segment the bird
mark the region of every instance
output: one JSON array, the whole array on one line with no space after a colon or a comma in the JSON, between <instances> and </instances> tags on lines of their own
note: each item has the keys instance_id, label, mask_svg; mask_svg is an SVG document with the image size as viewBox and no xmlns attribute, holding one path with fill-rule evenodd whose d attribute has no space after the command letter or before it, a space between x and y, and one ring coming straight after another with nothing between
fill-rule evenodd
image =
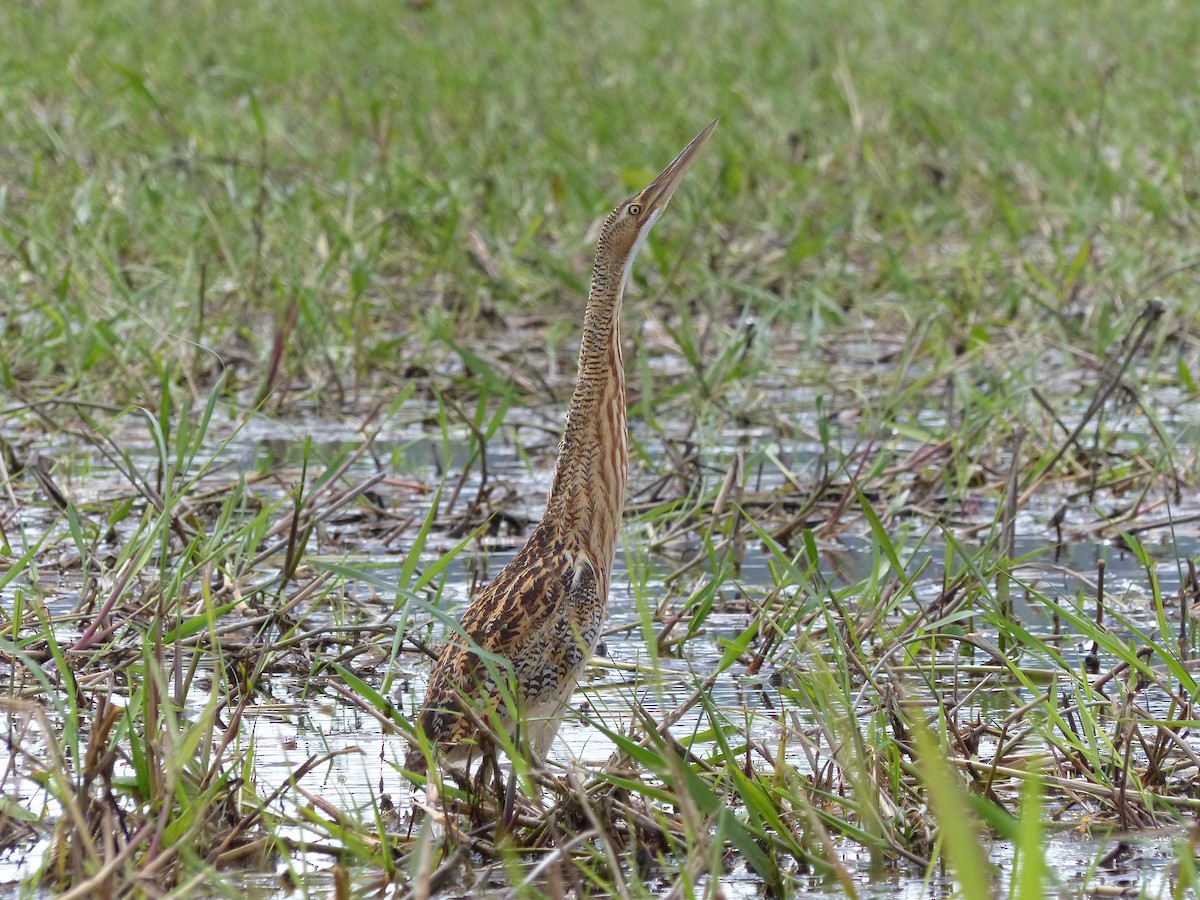
<instances>
[{"instance_id":1,"label":"bird","mask_svg":"<svg viewBox=\"0 0 1200 900\"><path fill-rule=\"evenodd\" d=\"M577 375L543 517L515 557L472 599L433 667L416 725L425 740L451 766L495 752L492 736L502 731L538 763L545 761L580 674L595 647L605 614L628 478L628 443L625 378L620 333L621 303L638 251L720 121L708 124L648 186L613 209L600 228L583 324ZM428 759L420 743L406 755L406 769L424 772Z\"/></svg>"}]
</instances>

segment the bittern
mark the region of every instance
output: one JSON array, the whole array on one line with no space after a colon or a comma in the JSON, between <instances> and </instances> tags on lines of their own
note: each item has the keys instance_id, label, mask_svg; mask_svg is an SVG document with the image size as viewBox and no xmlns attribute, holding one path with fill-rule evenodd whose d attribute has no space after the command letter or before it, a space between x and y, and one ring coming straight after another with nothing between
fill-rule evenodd
<instances>
[{"instance_id":1,"label":"bittern","mask_svg":"<svg viewBox=\"0 0 1200 900\"><path fill-rule=\"evenodd\" d=\"M502 729L542 761L555 737L581 671L593 651L604 618L627 482L628 454L625 381L619 323L623 295L636 254L717 125L714 120L647 187L615 208L601 226L584 320L576 381L544 515L519 553L474 598L435 664L417 725L451 763L468 759L472 749L491 750L489 731ZM413 750L406 763L411 770L425 767L421 750Z\"/></svg>"}]
</instances>

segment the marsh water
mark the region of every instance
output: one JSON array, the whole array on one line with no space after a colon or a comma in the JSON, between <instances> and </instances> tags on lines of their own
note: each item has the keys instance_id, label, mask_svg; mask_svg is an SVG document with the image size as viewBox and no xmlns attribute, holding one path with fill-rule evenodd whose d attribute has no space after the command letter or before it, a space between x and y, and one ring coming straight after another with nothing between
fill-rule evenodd
<instances>
[{"instance_id":1,"label":"marsh water","mask_svg":"<svg viewBox=\"0 0 1200 900\"><path fill-rule=\"evenodd\" d=\"M621 551L611 593L603 652L612 665L590 669L572 702L618 731L628 723L635 700L653 712L681 703L697 682L697 674L714 670L728 641L745 631L755 612L746 599L777 587L778 569L763 542L750 539L736 577L723 585L701 634L683 644L676 658L648 652L646 614L673 589L664 580L698 549L685 543L657 556L633 548L633 564ZM298 675L273 676L250 711L257 788L265 795L284 783L306 759L337 753L305 779L305 787L345 810L368 811L386 795L404 819L413 802L411 787L399 774L408 745L372 718ZM347 484L383 472L388 476L374 487L371 503L387 511L388 527L353 507L331 518L309 538L308 559L365 568L383 582L396 576L443 474L449 483L473 458L469 432L438 435L417 419L384 430L342 477ZM1157 632L1155 614L1146 602L1146 571L1139 559L1110 540L1096 540L1088 528L1105 497L1073 502L1053 495L1025 507L1015 521L1019 578L1074 605L1093 593L1097 563L1106 561L1108 602L1147 634ZM305 457L311 475L346 458L363 444L363 434L352 422L258 418L239 428L215 425L209 438L225 445L201 480L215 490L257 475L260 495L282 497L296 484ZM455 612L468 601L471 587L491 577L510 558L541 511L553 448L553 422L534 422L537 440L523 446L506 427L486 446L487 479L515 526L470 542L450 566L440 594L446 608ZM1087 893L1169 896L1173 885L1171 845L1178 833L1118 835L1068 815L1049 839L1046 857L1067 897ZM129 493L125 479L86 446L45 446L24 437L24 447L54 460L60 483L75 503L97 506ZM929 872L902 864L879 868L858 845L846 841L839 850L863 897L947 897L954 887L941 867ZM736 719L750 709L786 706L774 685L770 662L752 678L733 666L711 688L714 702ZM825 577L851 585L878 565L878 551L865 529L852 529L819 542ZM903 547L910 572L924 565L913 592L917 601L935 599L944 589L945 544L927 524L914 519ZM1199 544L1194 524L1143 533L1164 596L1179 592L1182 560L1196 557ZM428 669L416 655L403 654L390 672L384 655L357 660L357 672L393 684L395 702L404 710L416 709ZM309 618L334 630L347 623L391 616L396 598L350 580L340 608L309 611ZM568 716L550 757L563 764L603 764L614 747L583 715ZM52 613L68 613L80 599L77 560L41 569L39 586ZM476 861L446 896L505 896L508 872ZM14 885L35 869L47 846L39 843L0 861L0 882ZM133 465L152 474L157 459L147 435L131 424L118 441ZM720 880L725 897L759 897L764 886L744 864L736 863ZM1013 706L1014 692L984 691L962 711L965 718L1005 716ZM282 897L278 870L229 874L249 896ZM293 858L310 893L321 894L331 883L328 857ZM23 515L20 539L35 542L42 531L66 528L58 512L48 507ZM1044 607L1026 605L1018 589L1013 612L1032 630L1047 633L1054 626ZM733 435L728 446L709 447L701 461L705 478L719 480L729 454L743 436ZM973 508L954 511L960 525L988 524L996 518L995 502L982 498ZM794 873L797 896L840 896L839 885ZM783 464L800 471L821 449L801 442L779 451ZM422 561L430 564L462 539L435 527ZM779 472L766 465L746 477L756 491L770 491L784 483ZM990 846L1005 891L1013 848L999 839ZM459 510L478 492L481 475L477 463L460 488ZM1089 650L1064 633L1060 647L1065 657L1077 660ZM201 678L188 703L196 713L208 699ZM15 590L31 588L20 578L6 586L0 600L9 608ZM698 730L698 719L685 716L673 729L682 736ZM669 889L669 874L650 872L650 889ZM1098 864L1120 837L1128 849L1104 865ZM693 587L713 577L702 565L688 576ZM627 540L638 541L643 532L635 520L627 529ZM642 445L655 455L666 452L643 434ZM36 788L27 782L5 787L27 795ZM750 726L769 730L771 717L763 715ZM1051 520L1061 508L1062 542ZM807 764L800 755L787 760L802 771ZM77 636L64 628L60 643ZM1181 521L1192 510L1173 510Z\"/></svg>"}]
</instances>

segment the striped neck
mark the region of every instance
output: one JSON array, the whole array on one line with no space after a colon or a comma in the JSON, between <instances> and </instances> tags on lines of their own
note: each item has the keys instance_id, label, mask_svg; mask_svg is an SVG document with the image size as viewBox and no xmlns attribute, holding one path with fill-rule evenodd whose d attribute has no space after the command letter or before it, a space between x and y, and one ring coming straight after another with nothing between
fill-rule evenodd
<instances>
[{"instance_id":1,"label":"striped neck","mask_svg":"<svg viewBox=\"0 0 1200 900\"><path fill-rule=\"evenodd\" d=\"M596 569L602 590L606 591L618 540L628 471L628 447L625 385L619 321L622 298L633 254L619 265L610 265L603 240L598 250L584 322L577 381L569 409L543 524L552 528L583 552Z\"/></svg>"}]
</instances>

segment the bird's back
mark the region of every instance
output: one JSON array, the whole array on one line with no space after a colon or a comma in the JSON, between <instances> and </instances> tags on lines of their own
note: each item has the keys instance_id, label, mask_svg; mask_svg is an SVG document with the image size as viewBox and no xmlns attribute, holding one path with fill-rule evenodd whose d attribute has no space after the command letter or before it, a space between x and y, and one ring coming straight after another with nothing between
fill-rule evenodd
<instances>
[{"instance_id":1,"label":"bird's back","mask_svg":"<svg viewBox=\"0 0 1200 900\"><path fill-rule=\"evenodd\" d=\"M515 734L503 684L513 686L512 697L524 728L522 736L539 759L545 755L583 667L597 640L606 598L592 563L545 523L536 530L519 554L476 596L461 620L460 630L446 644L433 671L418 723L426 738L436 743L450 759L463 758L481 737L476 722Z\"/></svg>"}]
</instances>

